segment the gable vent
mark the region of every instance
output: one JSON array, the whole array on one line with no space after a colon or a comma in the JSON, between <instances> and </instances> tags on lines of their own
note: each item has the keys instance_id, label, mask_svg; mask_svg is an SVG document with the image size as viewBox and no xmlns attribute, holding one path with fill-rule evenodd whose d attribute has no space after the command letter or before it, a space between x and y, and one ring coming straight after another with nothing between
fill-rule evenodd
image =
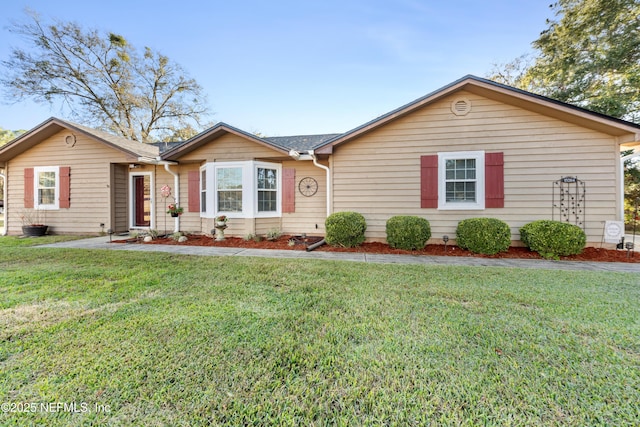
<instances>
[{"instance_id":1,"label":"gable vent","mask_svg":"<svg viewBox=\"0 0 640 427\"><path fill-rule=\"evenodd\" d=\"M467 114L471 111L471 102L466 98L458 98L453 100L451 104L451 110L455 115L459 116L463 116Z\"/></svg>"}]
</instances>

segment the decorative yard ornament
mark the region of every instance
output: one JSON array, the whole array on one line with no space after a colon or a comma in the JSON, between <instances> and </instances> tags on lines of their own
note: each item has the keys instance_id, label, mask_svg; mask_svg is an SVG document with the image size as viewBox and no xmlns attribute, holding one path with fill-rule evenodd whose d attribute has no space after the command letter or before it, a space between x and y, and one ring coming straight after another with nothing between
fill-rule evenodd
<instances>
[{"instance_id":1,"label":"decorative yard ornament","mask_svg":"<svg viewBox=\"0 0 640 427\"><path fill-rule=\"evenodd\" d=\"M182 214L183 210L182 208L178 207L176 203L168 205L167 213L171 214L171 217L177 218L178 216ZM161 197L163 197L166 205L166 199L171 196L171 187L166 184L162 186L160 191ZM167 234L166 215L164 220L165 224L165 235ZM174 197L174 201L176 201L175 199Z\"/></svg>"},{"instance_id":2,"label":"decorative yard ornament","mask_svg":"<svg viewBox=\"0 0 640 427\"><path fill-rule=\"evenodd\" d=\"M171 197L171 188L167 185L166 184L161 187L161 196L164 198L168 198L170 195Z\"/></svg>"},{"instance_id":3,"label":"decorative yard ornament","mask_svg":"<svg viewBox=\"0 0 640 427\"><path fill-rule=\"evenodd\" d=\"M215 225L214 227L216 231L217 229L216 237L215 241L221 241L225 240L224 231L227 227L228 216L224 215L220 215L215 218ZM213 231L212 229L212 233L213 235Z\"/></svg>"}]
</instances>

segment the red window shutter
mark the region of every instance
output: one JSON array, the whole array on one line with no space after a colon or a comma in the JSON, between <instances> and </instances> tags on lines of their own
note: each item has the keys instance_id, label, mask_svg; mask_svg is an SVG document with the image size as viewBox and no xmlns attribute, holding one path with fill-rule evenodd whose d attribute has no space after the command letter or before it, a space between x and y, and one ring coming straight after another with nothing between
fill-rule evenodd
<instances>
[{"instance_id":1,"label":"red window shutter","mask_svg":"<svg viewBox=\"0 0 640 427\"><path fill-rule=\"evenodd\" d=\"M59 208L70 208L70 167L59 167Z\"/></svg>"},{"instance_id":2,"label":"red window shutter","mask_svg":"<svg viewBox=\"0 0 640 427\"><path fill-rule=\"evenodd\" d=\"M199 180L200 172L196 170L197 171L188 171L188 212L200 212L200 184Z\"/></svg>"},{"instance_id":3,"label":"red window shutter","mask_svg":"<svg viewBox=\"0 0 640 427\"><path fill-rule=\"evenodd\" d=\"M282 171L283 176L282 183L282 213L295 213L295 168L284 168Z\"/></svg>"},{"instance_id":4,"label":"red window shutter","mask_svg":"<svg viewBox=\"0 0 640 427\"><path fill-rule=\"evenodd\" d=\"M421 172L420 176L421 196L421 208L438 208L438 155L429 155L427 156L421 156Z\"/></svg>"},{"instance_id":5,"label":"red window shutter","mask_svg":"<svg viewBox=\"0 0 640 427\"><path fill-rule=\"evenodd\" d=\"M34 208L34 168L24 168L24 208Z\"/></svg>"},{"instance_id":6,"label":"red window shutter","mask_svg":"<svg viewBox=\"0 0 640 427\"><path fill-rule=\"evenodd\" d=\"M485 208L504 208L504 165L503 152L497 153L485 153Z\"/></svg>"}]
</instances>

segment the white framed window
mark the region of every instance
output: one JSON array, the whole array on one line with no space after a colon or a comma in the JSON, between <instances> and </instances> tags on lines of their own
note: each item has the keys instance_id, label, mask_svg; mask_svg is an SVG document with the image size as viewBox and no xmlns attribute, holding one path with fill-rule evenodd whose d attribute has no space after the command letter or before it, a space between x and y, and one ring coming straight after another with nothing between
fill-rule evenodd
<instances>
[{"instance_id":1,"label":"white framed window","mask_svg":"<svg viewBox=\"0 0 640 427\"><path fill-rule=\"evenodd\" d=\"M208 163L201 168L200 180L201 216L210 218L220 215L226 215L231 218L277 217L281 215L281 164L253 161L245 161L243 162L218 162Z\"/></svg>"},{"instance_id":2,"label":"white framed window","mask_svg":"<svg viewBox=\"0 0 640 427\"><path fill-rule=\"evenodd\" d=\"M216 207L217 212L226 214L239 213L243 212L243 166L230 166L216 165L215 169Z\"/></svg>"},{"instance_id":3,"label":"white framed window","mask_svg":"<svg viewBox=\"0 0 640 427\"><path fill-rule=\"evenodd\" d=\"M200 167L200 210L201 216L206 215L207 209L207 173L206 166Z\"/></svg>"},{"instance_id":4,"label":"white framed window","mask_svg":"<svg viewBox=\"0 0 640 427\"><path fill-rule=\"evenodd\" d=\"M273 213L279 211L279 182L278 178L279 176L278 169L271 167L265 167L263 166L256 166L256 187L257 195L256 199L257 203L257 207L256 211L259 213Z\"/></svg>"},{"instance_id":5,"label":"white framed window","mask_svg":"<svg viewBox=\"0 0 640 427\"><path fill-rule=\"evenodd\" d=\"M34 167L34 208L44 210L55 210L59 209L60 184L59 175L59 167L55 166L56 167Z\"/></svg>"},{"instance_id":6,"label":"white framed window","mask_svg":"<svg viewBox=\"0 0 640 427\"><path fill-rule=\"evenodd\" d=\"M464 152L452 152L438 153L438 209L445 210L485 210L485 151L466 151Z\"/></svg>"}]
</instances>

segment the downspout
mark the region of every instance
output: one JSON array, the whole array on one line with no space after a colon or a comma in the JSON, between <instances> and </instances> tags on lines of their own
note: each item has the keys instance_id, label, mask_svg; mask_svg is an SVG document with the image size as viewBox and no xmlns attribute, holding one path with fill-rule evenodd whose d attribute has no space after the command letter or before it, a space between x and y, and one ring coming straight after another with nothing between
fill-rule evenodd
<instances>
[{"instance_id":1,"label":"downspout","mask_svg":"<svg viewBox=\"0 0 640 427\"><path fill-rule=\"evenodd\" d=\"M177 206L180 206L180 196L179 175L175 172L169 169L171 164L167 162L163 162L165 170L174 177L175 198ZM180 232L180 216L174 217L174 233Z\"/></svg>"},{"instance_id":2,"label":"downspout","mask_svg":"<svg viewBox=\"0 0 640 427\"><path fill-rule=\"evenodd\" d=\"M330 168L317 162L317 156L315 155L313 150L309 150L308 152L312 159L315 166L325 170L326 172L326 202L327 218L331 213L331 193L332 195L331 188L331 177Z\"/></svg>"},{"instance_id":3,"label":"downspout","mask_svg":"<svg viewBox=\"0 0 640 427\"><path fill-rule=\"evenodd\" d=\"M6 176L4 173L0 173L0 177L3 181L3 215L4 225L2 235L5 236L8 234L8 216L7 212L8 206L7 200L8 194L8 188Z\"/></svg>"},{"instance_id":4,"label":"downspout","mask_svg":"<svg viewBox=\"0 0 640 427\"><path fill-rule=\"evenodd\" d=\"M170 174L174 177L175 199L176 204L180 207L180 198L179 175L175 172L170 170L170 165L176 165L177 163L169 161L162 160L161 157L156 157L154 158L142 156L138 157L138 161L146 164L157 165L164 165L164 169ZM174 232L179 232L180 228L180 222L179 217L175 217L174 228Z\"/></svg>"},{"instance_id":5,"label":"downspout","mask_svg":"<svg viewBox=\"0 0 640 427\"><path fill-rule=\"evenodd\" d=\"M312 149L307 151L308 154L302 154L294 150L290 150L289 155L295 160L312 160L314 165L319 168L326 170L326 195L327 193L326 202L326 212L327 218L331 213L331 173L330 168L317 162L317 157ZM326 240L324 238L318 242L314 244L307 247L306 250L311 251L322 245L326 244Z\"/></svg>"},{"instance_id":6,"label":"downspout","mask_svg":"<svg viewBox=\"0 0 640 427\"><path fill-rule=\"evenodd\" d=\"M303 154L295 150L290 150L288 155L297 161L302 160L312 160L314 165L319 168L326 170L326 180L327 192L326 202L327 218L331 213L331 179L330 168L318 163L316 155L314 154L314 150L308 150L307 154Z\"/></svg>"}]
</instances>

